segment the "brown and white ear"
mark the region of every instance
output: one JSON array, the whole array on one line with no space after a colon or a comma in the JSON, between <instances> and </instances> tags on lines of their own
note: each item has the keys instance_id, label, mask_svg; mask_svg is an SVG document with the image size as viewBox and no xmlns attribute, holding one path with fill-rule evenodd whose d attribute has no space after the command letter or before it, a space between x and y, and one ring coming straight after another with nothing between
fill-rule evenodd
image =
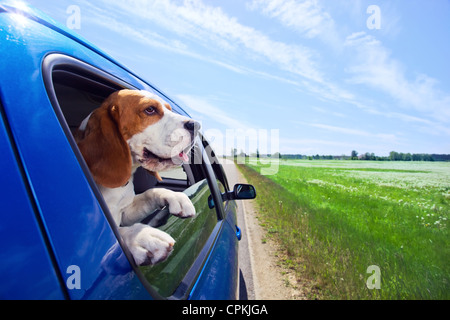
<instances>
[{"instance_id":1,"label":"brown and white ear","mask_svg":"<svg viewBox=\"0 0 450 320\"><path fill-rule=\"evenodd\" d=\"M129 147L119 130L118 115L119 109L115 106L109 106L105 103L91 115L84 131L77 133L77 144L91 172L96 183L109 188L115 188L125 185L131 176L132 161Z\"/></svg>"},{"instance_id":2,"label":"brown and white ear","mask_svg":"<svg viewBox=\"0 0 450 320\"><path fill-rule=\"evenodd\" d=\"M167 109L172 111L172 107L167 103L164 104L164 105Z\"/></svg>"}]
</instances>

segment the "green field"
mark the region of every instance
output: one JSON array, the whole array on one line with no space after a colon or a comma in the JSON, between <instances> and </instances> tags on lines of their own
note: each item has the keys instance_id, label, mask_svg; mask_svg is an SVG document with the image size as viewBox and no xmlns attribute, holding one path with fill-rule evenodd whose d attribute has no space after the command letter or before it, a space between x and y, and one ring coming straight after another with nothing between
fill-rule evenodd
<instances>
[{"instance_id":1,"label":"green field","mask_svg":"<svg viewBox=\"0 0 450 320\"><path fill-rule=\"evenodd\" d=\"M300 277L308 277L313 284L310 294L311 298L356 299L450 299L450 259L449 232L450 200L450 163L424 162L321 161L295 160L280 160L277 174L263 177L258 173L263 166L253 159L239 167L249 181L256 186L258 194L257 202L263 223L269 235L279 240L288 253L285 263L297 272ZM369 289L366 282L372 274L367 271L369 266L379 266L379 289Z\"/></svg>"}]
</instances>

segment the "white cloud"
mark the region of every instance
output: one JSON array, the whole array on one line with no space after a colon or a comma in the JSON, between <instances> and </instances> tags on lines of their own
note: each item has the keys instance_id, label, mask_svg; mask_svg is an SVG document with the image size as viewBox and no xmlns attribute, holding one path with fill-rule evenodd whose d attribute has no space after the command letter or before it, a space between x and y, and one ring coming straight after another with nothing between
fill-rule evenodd
<instances>
[{"instance_id":1,"label":"white cloud","mask_svg":"<svg viewBox=\"0 0 450 320\"><path fill-rule=\"evenodd\" d=\"M318 37L330 43L335 43L337 40L336 25L330 14L321 7L317 0L303 0L305 1L291 0L284 1L276 0L254 0L248 7L253 10L258 9L264 14L272 18L278 19L281 24L298 32L308 38L313 38Z\"/></svg>"},{"instance_id":2,"label":"white cloud","mask_svg":"<svg viewBox=\"0 0 450 320\"><path fill-rule=\"evenodd\" d=\"M349 74L351 74L349 81L354 84L363 84L379 90L388 94L400 103L398 104L403 108L416 110L431 116L440 121L448 122L450 119L450 96L444 94L437 89L438 81L424 74L418 74L412 81L407 78L405 69L400 62L391 57L390 51L384 47L380 41L369 35L364 32L354 33L347 37L345 45L356 53L355 61L348 69Z\"/></svg>"},{"instance_id":3,"label":"white cloud","mask_svg":"<svg viewBox=\"0 0 450 320\"><path fill-rule=\"evenodd\" d=\"M323 108L315 106L313 106L312 109L317 112L321 114L333 115L333 116L341 118L347 118L347 114L346 116L345 114L333 111L331 111L328 109Z\"/></svg>"},{"instance_id":4,"label":"white cloud","mask_svg":"<svg viewBox=\"0 0 450 320\"><path fill-rule=\"evenodd\" d=\"M368 147L367 144L363 144L352 141L332 140L318 139L298 138L300 139L292 138L280 138L280 144L284 147L279 151L286 154L322 154L322 155L329 154L338 155L342 154L342 150L348 150L346 154L350 154L351 150L358 149L356 150L362 149ZM377 150L377 148L372 148Z\"/></svg>"},{"instance_id":5,"label":"white cloud","mask_svg":"<svg viewBox=\"0 0 450 320\"><path fill-rule=\"evenodd\" d=\"M121 11L148 21L186 38L197 41L209 49L213 43L217 48L227 50L241 50L249 59L255 56L267 60L281 69L314 81L322 82L322 74L313 58L316 54L313 50L297 44L293 45L271 39L263 33L253 28L240 23L235 18L228 15L219 7L208 6L199 0L186 0L179 4L168 0L155 1L133 0L121 0L119 1L108 1L108 6L112 6Z\"/></svg>"},{"instance_id":6,"label":"white cloud","mask_svg":"<svg viewBox=\"0 0 450 320\"><path fill-rule=\"evenodd\" d=\"M320 100L351 104L369 113L397 119L407 122L418 122L420 118L410 115L402 115L394 110L388 113L380 111L373 100L367 105L364 98L338 83L339 79L331 81L323 74L312 49L275 40L260 31L241 23L218 7L208 5L199 0L186 0L177 2L170 0L118 0L106 2L110 9L108 16L103 9L98 8L98 18L96 23L139 42L217 65L240 74L250 74L291 84L303 91L314 94ZM450 96L443 95L437 89L437 81L425 75L418 75L414 81L409 81L401 64L392 58L389 51L378 40L364 32L353 34L346 38L344 45L349 55L355 56L346 70L351 84L362 84L378 89L396 99L403 107L418 110L427 118L430 114L441 122L449 121L450 116ZM295 29L308 37L320 37L335 27L334 19L314 0L299 1L254 0L252 6L279 20L285 25ZM291 73L292 79L269 72L249 68L243 60L240 64L230 62L233 58L224 58L228 52L232 52L234 57L241 55L249 59L264 59L279 69ZM122 22L114 16L114 12L135 17L141 28L135 28L131 22ZM144 21L148 21L148 26L156 25L175 34L173 40L164 32L147 26ZM213 51L200 53L198 44Z\"/></svg>"},{"instance_id":7,"label":"white cloud","mask_svg":"<svg viewBox=\"0 0 450 320\"><path fill-rule=\"evenodd\" d=\"M224 110L216 106L205 98L197 96L186 94L180 94L176 96L183 104L187 106L187 110L191 110L198 114L196 118L202 120L206 117L209 123L212 119L213 120L220 123L226 127L224 128L235 129L243 129L251 127L248 123L242 121L232 117ZM194 117L196 116L192 114Z\"/></svg>"},{"instance_id":8,"label":"white cloud","mask_svg":"<svg viewBox=\"0 0 450 320\"><path fill-rule=\"evenodd\" d=\"M130 26L130 24L124 23L114 18L110 15L105 15L100 11L92 11L93 17L94 18L84 17L92 23L96 24L125 37L142 44L186 56L199 60L217 65L237 73L242 74L252 72L249 69L234 65L197 53L189 48L189 45L177 39L171 39L166 36L162 36L156 32L145 29L139 30Z\"/></svg>"},{"instance_id":9,"label":"white cloud","mask_svg":"<svg viewBox=\"0 0 450 320\"><path fill-rule=\"evenodd\" d=\"M392 97L405 109L418 111L422 113L423 117L432 117L436 120L446 122L450 121L450 96L444 94L437 89L438 81L424 74L417 74L413 80L409 80L401 63L391 57L389 50L383 46L381 42L374 37L363 32L353 33L345 39L339 36L337 26L332 16L321 4L318 0L254 0L247 6L252 10L258 10L268 17L276 19L284 26L294 30L308 38L319 38L340 52L341 47L347 56L351 56L350 65L345 71L351 74L349 84L363 84L382 91ZM302 81L303 87L320 99L351 104L369 113L383 115L389 118L395 117L403 121L410 122L419 118L413 116L392 112L381 112L374 101L369 108L364 101L364 97L358 96L353 92L343 88L335 81L328 81L324 75L323 81ZM395 8L385 5L383 9L383 32L387 32L391 35L401 29L398 25L399 19L395 14ZM361 15L362 5L358 2L358 14Z\"/></svg>"},{"instance_id":10,"label":"white cloud","mask_svg":"<svg viewBox=\"0 0 450 320\"><path fill-rule=\"evenodd\" d=\"M263 33L251 27L239 23L237 19L228 15L219 7L211 7L198 0L188 0L178 3L168 0L153 1L135 0L118 0L113 2L108 1L111 13L107 15L102 8L97 8L96 20L91 21L131 39L155 47L173 52L218 65L232 71L242 74L251 74L265 78L288 83L315 95L320 99L346 102L355 100L354 94L325 79L314 56L319 56L314 50L296 44L294 45L271 39ZM246 57L252 60L256 57L267 60L281 71L288 71L293 79L260 70L256 70L236 63L224 62L223 56L216 54L210 56L206 53L199 54L198 45L193 50L194 45L189 45L189 40L193 40L209 49L213 47L226 50L244 51ZM154 24L180 36L182 40L171 39L165 34L163 38L156 32L144 27L139 29L132 27L128 21L124 23L114 17L114 12L118 12L132 15L149 22L149 25ZM311 11L316 10L311 3ZM311 17L311 22L316 20Z\"/></svg>"},{"instance_id":11,"label":"white cloud","mask_svg":"<svg viewBox=\"0 0 450 320\"><path fill-rule=\"evenodd\" d=\"M393 134L383 133L374 133L362 130L344 127L333 126L324 124L316 123L305 123L306 125L328 131L345 134L350 135L376 138L378 139L385 140L394 141L398 138Z\"/></svg>"}]
</instances>

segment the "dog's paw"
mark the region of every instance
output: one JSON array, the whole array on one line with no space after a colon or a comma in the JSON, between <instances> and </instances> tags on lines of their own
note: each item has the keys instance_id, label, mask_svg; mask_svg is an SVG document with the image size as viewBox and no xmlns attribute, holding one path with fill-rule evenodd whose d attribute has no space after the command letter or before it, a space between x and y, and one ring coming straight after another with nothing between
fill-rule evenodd
<instances>
[{"instance_id":1,"label":"dog's paw","mask_svg":"<svg viewBox=\"0 0 450 320\"><path fill-rule=\"evenodd\" d=\"M194 217L196 213L195 208L191 201L187 195L181 192L170 192L165 195L165 200L169 207L169 212L172 214L182 218Z\"/></svg>"},{"instance_id":2,"label":"dog's paw","mask_svg":"<svg viewBox=\"0 0 450 320\"><path fill-rule=\"evenodd\" d=\"M162 231L144 224L136 224L129 227L123 227L119 229L121 234L137 265L143 266L144 265L153 265L165 260L170 254L172 252L175 241L170 235Z\"/></svg>"}]
</instances>

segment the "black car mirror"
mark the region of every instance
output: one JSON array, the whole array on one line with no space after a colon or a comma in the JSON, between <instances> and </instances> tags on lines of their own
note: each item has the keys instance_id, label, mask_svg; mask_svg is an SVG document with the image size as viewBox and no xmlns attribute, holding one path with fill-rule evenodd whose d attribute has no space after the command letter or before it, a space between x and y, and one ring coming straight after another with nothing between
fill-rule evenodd
<instances>
[{"instance_id":1,"label":"black car mirror","mask_svg":"<svg viewBox=\"0 0 450 320\"><path fill-rule=\"evenodd\" d=\"M254 186L253 185L245 184L237 184L234 186L233 193L233 198L236 199L242 200L247 199L254 199L256 196L256 191Z\"/></svg>"},{"instance_id":2,"label":"black car mirror","mask_svg":"<svg viewBox=\"0 0 450 320\"><path fill-rule=\"evenodd\" d=\"M222 194L222 201L233 200L241 200L252 199L256 198L256 190L254 186L253 185L245 184L236 184L233 189L233 191L230 191ZM211 195L210 195L208 199L208 203L210 209L214 207L214 201Z\"/></svg>"}]
</instances>

